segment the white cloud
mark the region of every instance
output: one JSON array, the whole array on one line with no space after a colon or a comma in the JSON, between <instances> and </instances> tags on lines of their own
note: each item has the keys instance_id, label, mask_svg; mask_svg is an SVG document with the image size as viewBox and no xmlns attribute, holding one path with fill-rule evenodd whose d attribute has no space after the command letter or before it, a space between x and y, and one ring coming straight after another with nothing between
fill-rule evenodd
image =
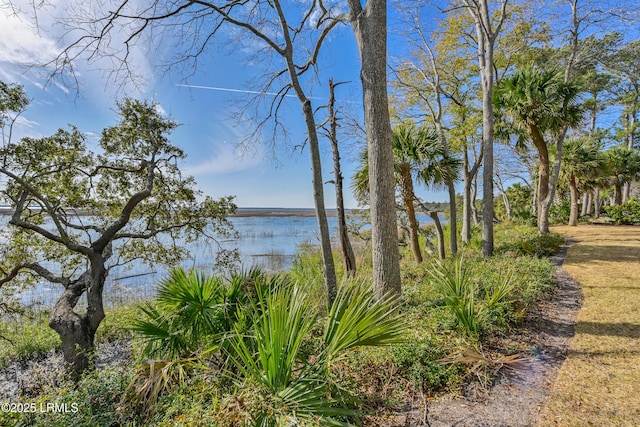
<instances>
[{"instance_id":1,"label":"white cloud","mask_svg":"<svg viewBox=\"0 0 640 427\"><path fill-rule=\"evenodd\" d=\"M22 14L13 14L6 10L0 10L0 61L20 65L37 65L45 63L51 60L58 52L55 42L51 39L39 33L28 17Z\"/></svg>"},{"instance_id":2,"label":"white cloud","mask_svg":"<svg viewBox=\"0 0 640 427\"><path fill-rule=\"evenodd\" d=\"M209 157L192 166L186 167L186 172L191 175L207 176L210 175L219 175L238 172L242 172L254 169L262 165L265 161L265 157L261 150L256 150L259 152L251 153L247 153L239 149L237 145L225 142L221 144L215 144L211 143L212 149L210 150L212 153Z\"/></svg>"}]
</instances>

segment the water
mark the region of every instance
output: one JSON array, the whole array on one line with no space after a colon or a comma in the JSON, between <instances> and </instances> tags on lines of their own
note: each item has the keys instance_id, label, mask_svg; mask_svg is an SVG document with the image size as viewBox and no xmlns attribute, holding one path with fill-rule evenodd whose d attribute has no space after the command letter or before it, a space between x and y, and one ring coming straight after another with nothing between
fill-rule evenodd
<instances>
[{"instance_id":1,"label":"water","mask_svg":"<svg viewBox=\"0 0 640 427\"><path fill-rule=\"evenodd\" d=\"M271 272L289 269L301 244L320 245L316 216L293 216L288 212L281 210L277 216L268 216L268 212L262 212L260 216L238 216L230 219L239 236L235 239L219 240L220 247L230 250L237 249L239 253L240 268L247 268L257 266ZM151 269L143 264L134 264L132 268L125 269L117 267L111 270L105 284L105 293L108 301L115 304L131 300L148 298L154 295L156 283L168 274L164 268ZM219 249L218 245L203 241L187 245L194 258L183 263L183 267L188 268L194 267L210 273ZM22 303L36 302L46 306L52 304L62 291L59 285L43 282L23 292L19 297ZM329 217L328 221L331 234L336 245L337 217ZM432 222L428 216L420 215L418 220L423 224Z\"/></svg>"}]
</instances>

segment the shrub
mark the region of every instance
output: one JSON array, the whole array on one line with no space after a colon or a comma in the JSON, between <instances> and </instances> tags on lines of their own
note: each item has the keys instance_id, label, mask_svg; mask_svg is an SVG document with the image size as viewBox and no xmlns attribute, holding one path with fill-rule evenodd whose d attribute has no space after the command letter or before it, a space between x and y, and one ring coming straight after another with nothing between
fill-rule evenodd
<instances>
[{"instance_id":1,"label":"shrub","mask_svg":"<svg viewBox=\"0 0 640 427\"><path fill-rule=\"evenodd\" d=\"M398 369L400 374L404 376L412 382L421 391L435 392L447 386L452 379L453 373L450 367L438 362L446 356L445 352L429 339L425 339L415 342L402 344L392 348L392 359L394 364Z\"/></svg>"},{"instance_id":2,"label":"shrub","mask_svg":"<svg viewBox=\"0 0 640 427\"><path fill-rule=\"evenodd\" d=\"M634 198L620 205L605 207L605 212L608 217L610 217L615 224L623 224L627 225L640 224L640 199Z\"/></svg>"},{"instance_id":3,"label":"shrub","mask_svg":"<svg viewBox=\"0 0 640 427\"><path fill-rule=\"evenodd\" d=\"M351 406L352 401L348 393L331 393L330 366L350 350L362 346L379 346L401 341L405 324L395 310L393 300L373 301L373 291L352 283L341 287L324 323L323 341L319 353L308 360L302 358L304 346L316 324L318 312L314 304L299 286L290 286L285 284L277 287L253 303L251 312L252 326L248 334L235 334L230 341L231 347L228 356L239 374L232 375L245 406L237 415L251 425L269 426L290 425L349 425L344 419L357 413ZM250 420L245 419L248 412Z\"/></svg>"}]
</instances>

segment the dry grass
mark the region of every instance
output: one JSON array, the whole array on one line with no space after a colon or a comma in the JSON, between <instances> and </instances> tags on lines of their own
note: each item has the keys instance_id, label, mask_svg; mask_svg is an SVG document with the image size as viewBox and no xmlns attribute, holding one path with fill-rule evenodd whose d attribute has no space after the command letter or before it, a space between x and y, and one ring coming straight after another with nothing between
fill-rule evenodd
<instances>
[{"instance_id":1,"label":"dry grass","mask_svg":"<svg viewBox=\"0 0 640 427\"><path fill-rule=\"evenodd\" d=\"M571 342L569 354L560 371L541 417L540 426L640 426L640 226L582 225L578 227L559 227L552 230L579 240L569 251L563 267L581 284L584 294L584 303L578 317L575 336Z\"/></svg>"}]
</instances>

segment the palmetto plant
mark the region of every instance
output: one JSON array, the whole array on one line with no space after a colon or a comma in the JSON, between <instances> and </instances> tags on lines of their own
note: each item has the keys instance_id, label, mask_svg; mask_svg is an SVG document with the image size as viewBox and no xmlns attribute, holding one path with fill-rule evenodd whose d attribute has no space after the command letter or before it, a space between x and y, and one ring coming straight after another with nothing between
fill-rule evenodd
<instances>
[{"instance_id":1,"label":"palmetto plant","mask_svg":"<svg viewBox=\"0 0 640 427\"><path fill-rule=\"evenodd\" d=\"M231 345L229 356L237 373L231 374L240 389L253 403L249 425L266 426L323 425L346 426L350 425L345 419L358 413L349 407L349 398L342 393L340 398L333 396L329 372L330 365L351 349L360 346L378 346L397 342L402 339L404 325L391 300L373 301L372 290L351 283L342 287L330 309L324 325L323 343L320 352L308 360L303 357L302 344L310 338L311 331L318 319L318 313L309 297L299 286L284 283L254 302L252 313L253 326L248 334L238 333L230 340Z\"/></svg>"},{"instance_id":2,"label":"palmetto plant","mask_svg":"<svg viewBox=\"0 0 640 427\"><path fill-rule=\"evenodd\" d=\"M254 288L252 284L263 275L259 270L253 270L243 273L236 273L227 281L218 276L212 276L193 270L188 272L180 268L171 271L169 276L160 282L157 299L140 307L142 318L136 321L132 329L140 334L147 344L144 352L148 356L167 358L186 357L202 346L211 342L221 345L231 330L245 323L245 312L248 301L248 291Z\"/></svg>"}]
</instances>

